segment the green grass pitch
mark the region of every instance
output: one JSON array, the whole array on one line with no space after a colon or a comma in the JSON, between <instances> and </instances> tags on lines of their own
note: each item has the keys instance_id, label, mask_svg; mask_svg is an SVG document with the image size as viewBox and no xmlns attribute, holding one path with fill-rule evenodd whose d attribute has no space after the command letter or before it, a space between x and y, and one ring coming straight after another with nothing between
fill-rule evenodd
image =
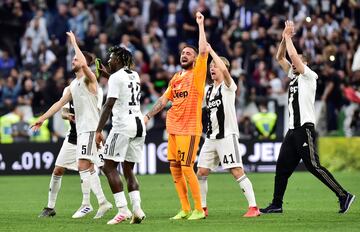
<instances>
[{"instance_id":1,"label":"green grass pitch","mask_svg":"<svg viewBox=\"0 0 360 232\"><path fill-rule=\"evenodd\" d=\"M90 196L95 211L83 219L72 219L71 216L80 205L81 201L80 183L78 175L64 175L56 207L57 215L53 218L36 218L47 202L47 193L50 176L0 176L0 231L60 231L64 232L73 231L149 231L153 232L168 231L201 231L205 232L214 231L341 231L360 231L360 172L344 173L335 173L335 176L342 185L358 197L347 214L341 215L337 213L339 207L336 196L309 173L303 172L293 174L290 180L284 201L284 214L264 215L259 217L247 219L242 217L247 207L246 199L241 192L238 185L229 174L212 174L209 178L209 189L208 198L209 216L206 220L194 221L171 221L167 218L176 214L179 208L177 196L170 175L138 176L141 186L142 206L148 218L140 225L131 225L127 222L116 225L106 225L107 221L115 215L117 211L113 209L101 219L96 220L92 219L98 207L95 196ZM274 173L261 174L249 173L249 177L253 184L258 204L263 207L270 202L272 195ZM101 177L103 188L109 200L113 203L114 201L105 177Z\"/></svg>"}]
</instances>

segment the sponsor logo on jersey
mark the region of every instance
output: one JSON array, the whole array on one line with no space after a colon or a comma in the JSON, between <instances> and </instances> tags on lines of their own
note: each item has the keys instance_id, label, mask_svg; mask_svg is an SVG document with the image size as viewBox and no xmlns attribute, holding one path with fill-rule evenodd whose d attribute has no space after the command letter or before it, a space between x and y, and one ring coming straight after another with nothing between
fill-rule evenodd
<instances>
[{"instance_id":1,"label":"sponsor logo on jersey","mask_svg":"<svg viewBox=\"0 0 360 232\"><path fill-rule=\"evenodd\" d=\"M207 106L208 109L217 108L222 104L222 101L220 99L216 99L216 100L209 101L208 105Z\"/></svg>"},{"instance_id":2,"label":"sponsor logo on jersey","mask_svg":"<svg viewBox=\"0 0 360 232\"><path fill-rule=\"evenodd\" d=\"M296 93L298 90L298 86L290 86L290 93Z\"/></svg>"},{"instance_id":3,"label":"sponsor logo on jersey","mask_svg":"<svg viewBox=\"0 0 360 232\"><path fill-rule=\"evenodd\" d=\"M188 95L188 91L174 91L173 98L186 98Z\"/></svg>"}]
</instances>

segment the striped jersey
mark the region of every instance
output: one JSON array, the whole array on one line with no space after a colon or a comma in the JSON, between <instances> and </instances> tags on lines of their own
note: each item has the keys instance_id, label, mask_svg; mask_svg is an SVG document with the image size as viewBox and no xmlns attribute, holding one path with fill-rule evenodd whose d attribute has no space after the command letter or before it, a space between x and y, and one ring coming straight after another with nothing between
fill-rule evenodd
<instances>
[{"instance_id":1,"label":"striped jersey","mask_svg":"<svg viewBox=\"0 0 360 232\"><path fill-rule=\"evenodd\" d=\"M318 76L315 72L311 70L308 66L304 65L304 74L295 75L292 68L290 68L288 75L291 80L289 87L288 96L289 122L289 128L292 129L299 127L307 123L311 123L315 124L315 112L314 105L315 101L316 85L316 80Z\"/></svg>"},{"instance_id":2,"label":"striped jersey","mask_svg":"<svg viewBox=\"0 0 360 232\"><path fill-rule=\"evenodd\" d=\"M239 134L235 108L235 94L237 87L233 80L231 80L231 84L228 88L224 82L219 85L212 84L207 91L206 96L206 110L208 118L206 137L210 139L221 139L229 135L233 134L239 136Z\"/></svg>"},{"instance_id":3,"label":"striped jersey","mask_svg":"<svg viewBox=\"0 0 360 232\"><path fill-rule=\"evenodd\" d=\"M120 133L127 136L131 138L136 137L141 137L146 135L145 124L144 126L143 116L140 110L140 78L137 72L127 69L122 68L110 76L108 83L109 88L108 91L107 98L116 98L116 100L112 110L112 126L113 124L112 130L116 133Z\"/></svg>"},{"instance_id":4,"label":"striped jersey","mask_svg":"<svg viewBox=\"0 0 360 232\"><path fill-rule=\"evenodd\" d=\"M76 129L78 135L82 133L87 132L96 131L97 126L100 118L100 113L102 102L102 90L98 85L96 94L91 93L88 88L85 82L85 76L83 77L74 79L70 85L70 90L74 106L75 118Z\"/></svg>"},{"instance_id":5,"label":"striped jersey","mask_svg":"<svg viewBox=\"0 0 360 232\"><path fill-rule=\"evenodd\" d=\"M169 134L180 135L202 135L202 101L204 93L205 84L207 69L207 62L208 54L204 55L200 55L197 57L195 65L193 69L176 73L171 80L164 96L173 103L167 114L166 121L166 127Z\"/></svg>"}]
</instances>

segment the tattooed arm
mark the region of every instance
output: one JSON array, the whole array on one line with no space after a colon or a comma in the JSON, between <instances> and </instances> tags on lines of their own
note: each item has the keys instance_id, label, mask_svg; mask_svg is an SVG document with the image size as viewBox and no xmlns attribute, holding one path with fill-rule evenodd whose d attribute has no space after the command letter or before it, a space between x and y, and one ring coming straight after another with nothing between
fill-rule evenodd
<instances>
[{"instance_id":1,"label":"tattooed arm","mask_svg":"<svg viewBox=\"0 0 360 232\"><path fill-rule=\"evenodd\" d=\"M160 97L154 105L152 109L145 115L144 119L145 125L150 119L150 118L154 116L159 112L165 107L169 100L168 100L164 95Z\"/></svg>"}]
</instances>

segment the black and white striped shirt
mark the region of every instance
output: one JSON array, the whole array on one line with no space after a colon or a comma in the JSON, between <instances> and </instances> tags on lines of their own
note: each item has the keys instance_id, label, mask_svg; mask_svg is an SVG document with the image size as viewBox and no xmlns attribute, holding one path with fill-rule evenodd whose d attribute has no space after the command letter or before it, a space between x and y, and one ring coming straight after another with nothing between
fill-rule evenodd
<instances>
[{"instance_id":1,"label":"black and white striped shirt","mask_svg":"<svg viewBox=\"0 0 360 232\"><path fill-rule=\"evenodd\" d=\"M227 87L224 82L217 86L212 84L207 91L205 101L206 99L206 109L208 118L207 129L207 138L212 139L221 139L229 135L234 134L239 136L235 107L235 94L237 87L233 80L230 86L231 87Z\"/></svg>"},{"instance_id":2,"label":"black and white striped shirt","mask_svg":"<svg viewBox=\"0 0 360 232\"><path fill-rule=\"evenodd\" d=\"M304 65L304 74L295 75L292 68L290 68L288 75L291 80L289 87L288 96L289 120L289 129L293 129L301 126L307 123L311 123L315 124L315 112L314 105L315 101L316 85L316 80L318 76L315 72L311 70L308 66Z\"/></svg>"}]
</instances>

